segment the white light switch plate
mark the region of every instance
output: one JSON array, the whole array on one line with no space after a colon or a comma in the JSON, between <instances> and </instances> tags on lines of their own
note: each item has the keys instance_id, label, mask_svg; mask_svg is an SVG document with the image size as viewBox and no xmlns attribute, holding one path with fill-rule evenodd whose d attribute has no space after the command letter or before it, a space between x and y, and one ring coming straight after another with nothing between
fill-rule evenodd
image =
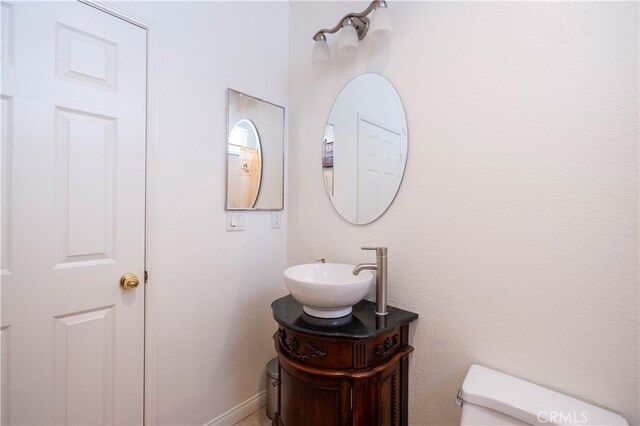
<instances>
[{"instance_id":1,"label":"white light switch plate","mask_svg":"<svg viewBox=\"0 0 640 426\"><path fill-rule=\"evenodd\" d=\"M227 231L245 231L244 224L244 215L242 212L228 211L227 214Z\"/></svg>"},{"instance_id":2,"label":"white light switch plate","mask_svg":"<svg viewBox=\"0 0 640 426\"><path fill-rule=\"evenodd\" d=\"M281 227L282 212L280 211L272 211L271 218L271 224L273 229L280 229Z\"/></svg>"}]
</instances>

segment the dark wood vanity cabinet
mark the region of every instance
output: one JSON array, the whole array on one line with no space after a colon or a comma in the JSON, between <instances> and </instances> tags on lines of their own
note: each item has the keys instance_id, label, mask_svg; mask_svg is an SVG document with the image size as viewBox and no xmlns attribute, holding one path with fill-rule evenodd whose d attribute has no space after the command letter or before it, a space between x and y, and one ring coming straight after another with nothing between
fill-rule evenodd
<instances>
[{"instance_id":1,"label":"dark wood vanity cabinet","mask_svg":"<svg viewBox=\"0 0 640 426\"><path fill-rule=\"evenodd\" d=\"M279 387L278 408L273 424L286 426L371 425L408 425L408 384L409 354L414 350L408 343L409 323L417 318L417 314L390 307L387 318L375 317L375 306L372 302L364 301L355 306L353 314L347 318L335 320L324 320L306 316L290 295L273 303L274 317L280 326L274 337L279 363Z\"/></svg>"}]
</instances>

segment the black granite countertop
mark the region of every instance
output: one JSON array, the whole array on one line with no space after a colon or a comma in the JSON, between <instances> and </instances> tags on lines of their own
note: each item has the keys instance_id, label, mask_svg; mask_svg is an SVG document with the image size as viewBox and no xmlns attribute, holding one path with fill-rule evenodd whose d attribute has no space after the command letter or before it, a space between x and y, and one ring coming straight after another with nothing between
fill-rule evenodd
<instances>
[{"instance_id":1,"label":"black granite countertop","mask_svg":"<svg viewBox=\"0 0 640 426\"><path fill-rule=\"evenodd\" d=\"M367 339L391 331L402 325L412 322L418 318L418 314L388 306L388 314L384 316L375 315L375 303L364 300L353 306L353 313L345 317L333 319L325 319L313 317L303 312L302 305L296 301L292 296L288 295L274 301L271 305L275 321L285 327L298 332L328 337L341 337L355 339Z\"/></svg>"}]
</instances>

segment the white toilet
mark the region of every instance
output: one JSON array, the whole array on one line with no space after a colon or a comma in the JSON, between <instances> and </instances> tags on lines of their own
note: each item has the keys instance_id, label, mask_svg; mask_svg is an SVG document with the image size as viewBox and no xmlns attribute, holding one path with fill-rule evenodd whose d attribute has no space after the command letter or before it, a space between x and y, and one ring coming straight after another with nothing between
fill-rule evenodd
<instances>
[{"instance_id":1,"label":"white toilet","mask_svg":"<svg viewBox=\"0 0 640 426\"><path fill-rule=\"evenodd\" d=\"M466 376L457 398L457 404L462 407L461 425L617 425L628 425L627 421L619 415L596 406L509 375L478 365L472 365Z\"/></svg>"}]
</instances>

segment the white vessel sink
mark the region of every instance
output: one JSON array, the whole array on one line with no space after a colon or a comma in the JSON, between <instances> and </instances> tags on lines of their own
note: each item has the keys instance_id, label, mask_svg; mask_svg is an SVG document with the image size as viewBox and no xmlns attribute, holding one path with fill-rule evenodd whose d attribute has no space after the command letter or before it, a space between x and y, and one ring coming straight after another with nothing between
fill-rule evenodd
<instances>
[{"instance_id":1,"label":"white vessel sink","mask_svg":"<svg viewBox=\"0 0 640 426\"><path fill-rule=\"evenodd\" d=\"M355 265L331 263L313 263L294 266L286 269L284 275L286 285L294 299L303 305L303 311L312 316L322 318L338 318L350 314L353 306L364 298L374 280L374 274L369 270L363 270L356 277L352 272Z\"/></svg>"}]
</instances>

